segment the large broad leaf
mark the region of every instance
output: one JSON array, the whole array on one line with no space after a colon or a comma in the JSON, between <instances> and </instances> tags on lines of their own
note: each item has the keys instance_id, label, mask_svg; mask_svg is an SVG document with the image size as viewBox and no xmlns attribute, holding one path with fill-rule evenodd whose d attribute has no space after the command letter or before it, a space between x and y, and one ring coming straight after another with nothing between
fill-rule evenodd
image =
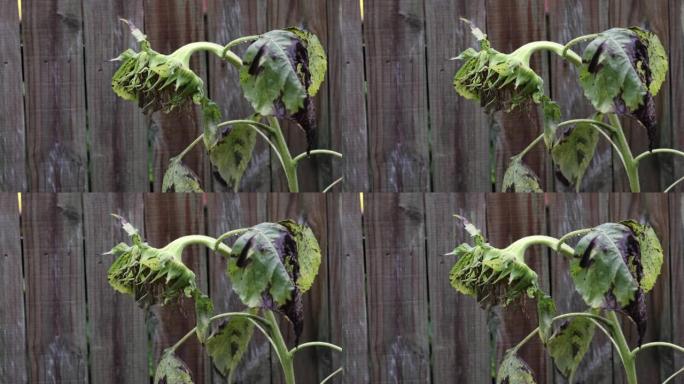
<instances>
[{"instance_id":1,"label":"large broad leaf","mask_svg":"<svg viewBox=\"0 0 684 384\"><path fill-rule=\"evenodd\" d=\"M590 123L580 123L572 127L567 127L563 132L561 136L556 140L551 152L557 171L556 173L560 180L567 185L574 184L578 192L582 179L593 158L599 139L598 132Z\"/></svg>"},{"instance_id":2,"label":"large broad leaf","mask_svg":"<svg viewBox=\"0 0 684 384\"><path fill-rule=\"evenodd\" d=\"M191 169L187 167L177 158L172 158L166 171L163 178L162 189L163 192L175 191L180 193L195 192L203 192L200 186L198 177Z\"/></svg>"},{"instance_id":3,"label":"large broad leaf","mask_svg":"<svg viewBox=\"0 0 684 384\"><path fill-rule=\"evenodd\" d=\"M171 351L165 351L156 369L154 377L154 384L193 384L192 378L189 369L182 360L181 360Z\"/></svg>"},{"instance_id":4,"label":"large broad leaf","mask_svg":"<svg viewBox=\"0 0 684 384\"><path fill-rule=\"evenodd\" d=\"M546 344L548 350L558 371L566 378L568 378L575 373L578 367L589 348L595 332L595 326L592 321L584 317L576 317L568 321L563 323L560 328L549 340Z\"/></svg>"},{"instance_id":5,"label":"large broad leaf","mask_svg":"<svg viewBox=\"0 0 684 384\"><path fill-rule=\"evenodd\" d=\"M667 56L662 45L656 35L639 28L613 28L599 34L586 48L582 56L583 60L580 70L580 83L584 89L585 95L599 112L627 114L635 117L647 128L651 147L655 140L657 122L653 97L659 91L667 73Z\"/></svg>"},{"instance_id":6,"label":"large broad leaf","mask_svg":"<svg viewBox=\"0 0 684 384\"><path fill-rule=\"evenodd\" d=\"M246 352L254 331L254 324L247 317L237 316L233 316L221 324L218 328L209 338L206 343L206 347L214 365L222 375L226 376L235 370ZM254 314L258 311L253 309L250 312Z\"/></svg>"},{"instance_id":7,"label":"large broad leaf","mask_svg":"<svg viewBox=\"0 0 684 384\"><path fill-rule=\"evenodd\" d=\"M640 253L640 259L643 271L643 276L641 280L641 287L645 293L649 292L654 286L660 273L664 258L663 254L663 250L657 235L652 227L646 224L641 224L631 220L620 222L631 229L639 243Z\"/></svg>"},{"instance_id":8,"label":"large broad leaf","mask_svg":"<svg viewBox=\"0 0 684 384\"><path fill-rule=\"evenodd\" d=\"M279 223L288 229L294 238L297 245L297 259L299 266L299 277L296 282L300 291L304 293L310 289L318 273L321 262L321 251L317 240L311 228L306 225L296 223L291 220L286 220Z\"/></svg>"},{"instance_id":9,"label":"large broad leaf","mask_svg":"<svg viewBox=\"0 0 684 384\"><path fill-rule=\"evenodd\" d=\"M257 134L255 130L246 124L234 124L223 136L223 137L209 152L211 161L221 177L227 183L232 186L236 192L239 187L240 181L250 162L254 148L256 144Z\"/></svg>"},{"instance_id":10,"label":"large broad leaf","mask_svg":"<svg viewBox=\"0 0 684 384\"><path fill-rule=\"evenodd\" d=\"M533 373L528 365L521 359L511 351L508 351L505 355L503 360L500 364L496 379L496 384L536 384Z\"/></svg>"},{"instance_id":11,"label":"large broad leaf","mask_svg":"<svg viewBox=\"0 0 684 384\"><path fill-rule=\"evenodd\" d=\"M314 104L312 98L319 89L327 67L324 51L317 38L308 32L294 28L283 30L273 30L262 35L247 48L243 58L243 66L240 71L240 82L245 96L257 113L263 116L274 116L293 120L305 131L310 149L315 138L316 122Z\"/></svg>"},{"instance_id":12,"label":"large broad leaf","mask_svg":"<svg viewBox=\"0 0 684 384\"><path fill-rule=\"evenodd\" d=\"M537 193L543 192L539 182L539 180L535 173L518 158L513 158L509 166L504 175L502 188L504 192Z\"/></svg>"}]
</instances>

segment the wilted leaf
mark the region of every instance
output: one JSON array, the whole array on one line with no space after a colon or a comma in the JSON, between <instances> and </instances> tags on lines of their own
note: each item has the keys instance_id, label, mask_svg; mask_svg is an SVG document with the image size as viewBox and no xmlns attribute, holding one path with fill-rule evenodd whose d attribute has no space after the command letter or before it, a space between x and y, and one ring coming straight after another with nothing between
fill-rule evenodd
<instances>
[{"instance_id":1,"label":"wilted leaf","mask_svg":"<svg viewBox=\"0 0 684 384\"><path fill-rule=\"evenodd\" d=\"M532 192L537 193L543 192L540 186L539 180L535 173L518 158L513 158L509 166L504 175L502 188L504 192L511 192L528 193Z\"/></svg>"},{"instance_id":2,"label":"wilted leaf","mask_svg":"<svg viewBox=\"0 0 684 384\"><path fill-rule=\"evenodd\" d=\"M189 369L182 360L181 360L171 351L167 350L163 354L161 359L156 369L154 377L154 384L193 384L192 378Z\"/></svg>"},{"instance_id":3,"label":"wilted leaf","mask_svg":"<svg viewBox=\"0 0 684 384\"><path fill-rule=\"evenodd\" d=\"M163 178L162 189L163 192L175 191L180 193L195 192L203 192L200 186L198 177L193 171L184 165L181 161L176 158L172 158L166 171Z\"/></svg>"},{"instance_id":4,"label":"wilted leaf","mask_svg":"<svg viewBox=\"0 0 684 384\"><path fill-rule=\"evenodd\" d=\"M593 158L599 139L598 132L590 123L580 123L571 127L567 127L556 141L551 152L553 160L557 168L557 175L561 181L567 185L574 184L578 192L583 177Z\"/></svg>"},{"instance_id":5,"label":"wilted leaf","mask_svg":"<svg viewBox=\"0 0 684 384\"><path fill-rule=\"evenodd\" d=\"M537 311L539 327L539 334L542 341L545 342L549 339L553 330L552 326L553 322L552 320L556 313L556 309L554 300L551 297L540 290L538 290L536 294L537 304Z\"/></svg>"},{"instance_id":6,"label":"wilted leaf","mask_svg":"<svg viewBox=\"0 0 684 384\"><path fill-rule=\"evenodd\" d=\"M561 119L561 113L559 105L546 97L544 97L542 104L544 128L544 139L547 149L552 150L556 137L557 127Z\"/></svg>"},{"instance_id":7,"label":"wilted leaf","mask_svg":"<svg viewBox=\"0 0 684 384\"><path fill-rule=\"evenodd\" d=\"M505 355L503 360L500 365L496 379L496 384L536 384L534 376L529 366L525 362L512 352L508 351Z\"/></svg>"},{"instance_id":8,"label":"wilted leaf","mask_svg":"<svg viewBox=\"0 0 684 384\"><path fill-rule=\"evenodd\" d=\"M204 344L208 333L210 323L210 319L213 314L213 304L210 298L202 293L198 290L193 291L193 297L195 302L196 322L196 326L197 328L196 333L200 342Z\"/></svg>"},{"instance_id":9,"label":"wilted leaf","mask_svg":"<svg viewBox=\"0 0 684 384\"><path fill-rule=\"evenodd\" d=\"M206 148L209 152L214 148L220 139L217 125L220 123L221 115L219 108L213 101L207 99L202 102L202 110L204 130L203 131L203 140Z\"/></svg>"},{"instance_id":10,"label":"wilted leaf","mask_svg":"<svg viewBox=\"0 0 684 384\"><path fill-rule=\"evenodd\" d=\"M217 144L210 152L210 160L224 181L233 187L236 192L239 187L240 181L250 162L254 148L256 144L256 131L245 124L234 124Z\"/></svg>"},{"instance_id":11,"label":"wilted leaf","mask_svg":"<svg viewBox=\"0 0 684 384\"><path fill-rule=\"evenodd\" d=\"M294 238L297 246L297 261L299 265L299 277L296 282L297 286L302 293L307 292L311 287L318 273L321 262L321 251L317 240L313 232L310 227L304 224L298 224L291 220L286 220L279 223L288 229Z\"/></svg>"},{"instance_id":12,"label":"wilted leaf","mask_svg":"<svg viewBox=\"0 0 684 384\"><path fill-rule=\"evenodd\" d=\"M631 229L639 243L640 255L640 259L643 270L643 276L640 283L641 287L645 293L649 292L654 286L660 273L663 262L663 250L657 235L652 227L646 224L641 224L631 220L620 222Z\"/></svg>"},{"instance_id":13,"label":"wilted leaf","mask_svg":"<svg viewBox=\"0 0 684 384\"><path fill-rule=\"evenodd\" d=\"M226 376L236 368L242 359L248 347L250 341L253 335L254 328L254 324L245 317L233 316L221 324L218 328L208 339L206 343L206 347L214 365L222 375ZM249 311L254 314L256 310Z\"/></svg>"},{"instance_id":14,"label":"wilted leaf","mask_svg":"<svg viewBox=\"0 0 684 384\"><path fill-rule=\"evenodd\" d=\"M574 374L589 348L595 332L595 326L592 321L584 317L575 317L569 321L564 322L560 328L549 340L546 346L559 372L566 378Z\"/></svg>"}]
</instances>

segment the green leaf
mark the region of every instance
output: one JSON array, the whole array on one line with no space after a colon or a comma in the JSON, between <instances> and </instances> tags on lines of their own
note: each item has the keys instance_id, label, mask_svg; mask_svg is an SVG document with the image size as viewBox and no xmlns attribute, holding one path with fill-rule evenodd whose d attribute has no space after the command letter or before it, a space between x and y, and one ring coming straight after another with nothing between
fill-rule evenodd
<instances>
[{"instance_id":1,"label":"green leaf","mask_svg":"<svg viewBox=\"0 0 684 384\"><path fill-rule=\"evenodd\" d=\"M257 138L257 133L253 128L246 124L234 124L212 150L209 152L211 161L223 180L233 187L236 192L239 189L240 181L250 162Z\"/></svg>"},{"instance_id":2,"label":"green leaf","mask_svg":"<svg viewBox=\"0 0 684 384\"><path fill-rule=\"evenodd\" d=\"M217 125L221 122L221 113L219 107L212 101L206 98L202 102L202 110L204 131L203 132L203 139L206 149L210 152L216 145L220 138Z\"/></svg>"},{"instance_id":3,"label":"green leaf","mask_svg":"<svg viewBox=\"0 0 684 384\"><path fill-rule=\"evenodd\" d=\"M668 56L664 48L657 35L651 32L638 27L628 28L637 35L641 43L647 47L648 59L648 65L651 75L651 81L649 87L650 93L654 96L658 94L668 72Z\"/></svg>"},{"instance_id":4,"label":"green leaf","mask_svg":"<svg viewBox=\"0 0 684 384\"><path fill-rule=\"evenodd\" d=\"M299 275L296 283L301 293L307 292L313 284L318 272L321 262L321 251L317 240L313 232L310 227L304 224L298 224L291 220L285 220L278 223L287 228L294 238L297 246L297 260L299 267Z\"/></svg>"},{"instance_id":5,"label":"green leaf","mask_svg":"<svg viewBox=\"0 0 684 384\"><path fill-rule=\"evenodd\" d=\"M586 353L589 349L592 340L594 336L595 326L593 322L585 317L575 317L569 321L563 323L559 331L552 336L546 344L548 350L558 371L566 378L573 376Z\"/></svg>"},{"instance_id":6,"label":"green leaf","mask_svg":"<svg viewBox=\"0 0 684 384\"><path fill-rule=\"evenodd\" d=\"M560 122L561 116L560 108L557 103L554 102L545 96L542 103L544 128L544 139L547 149L551 150L555 141L557 127Z\"/></svg>"},{"instance_id":7,"label":"green leaf","mask_svg":"<svg viewBox=\"0 0 684 384\"><path fill-rule=\"evenodd\" d=\"M562 134L561 137L556 140L551 152L553 160L557 168L557 175L561 181L567 185L574 184L578 192L583 177L593 158L599 139L599 133L590 123L580 123L572 127L567 127Z\"/></svg>"},{"instance_id":8,"label":"green leaf","mask_svg":"<svg viewBox=\"0 0 684 384\"><path fill-rule=\"evenodd\" d=\"M154 384L194 384L189 369L182 360L180 360L171 350L166 350L163 354L161 359L156 369L154 377Z\"/></svg>"},{"instance_id":9,"label":"green leaf","mask_svg":"<svg viewBox=\"0 0 684 384\"><path fill-rule=\"evenodd\" d=\"M327 69L327 59L324 49L317 36L305 30L294 27L286 28L286 30L296 35L302 42L307 49L308 67L310 74L310 84L308 88L308 94L311 96L315 96L320 88L325 76Z\"/></svg>"},{"instance_id":10,"label":"green leaf","mask_svg":"<svg viewBox=\"0 0 684 384\"><path fill-rule=\"evenodd\" d=\"M502 189L506 192L513 192L528 193L532 192L537 193L543 192L540 186L539 180L535 173L518 158L513 158L509 166L504 175Z\"/></svg>"},{"instance_id":11,"label":"green leaf","mask_svg":"<svg viewBox=\"0 0 684 384\"><path fill-rule=\"evenodd\" d=\"M227 376L232 372L234 372L246 352L254 331L254 324L247 317L237 316L233 316L221 324L218 328L208 339L206 343L206 347L214 365L222 375ZM249 312L256 314L256 310L253 309Z\"/></svg>"},{"instance_id":12,"label":"green leaf","mask_svg":"<svg viewBox=\"0 0 684 384\"><path fill-rule=\"evenodd\" d=\"M162 191L165 192L173 191L181 193L194 192L203 192L200 186L198 177L192 170L187 167L177 158L172 158L164 175L162 186Z\"/></svg>"},{"instance_id":13,"label":"green leaf","mask_svg":"<svg viewBox=\"0 0 684 384\"><path fill-rule=\"evenodd\" d=\"M634 234L639 244L641 264L643 268L643 276L640 285L645 293L649 292L654 286L660 273L664 258L663 254L663 250L657 235L654 230L650 225L638 223L632 220L627 220L620 223L630 228Z\"/></svg>"},{"instance_id":14,"label":"green leaf","mask_svg":"<svg viewBox=\"0 0 684 384\"><path fill-rule=\"evenodd\" d=\"M496 379L496 384L535 384L536 382L533 374L529 366L512 351L508 351L505 355L503 360L499 368Z\"/></svg>"},{"instance_id":15,"label":"green leaf","mask_svg":"<svg viewBox=\"0 0 684 384\"><path fill-rule=\"evenodd\" d=\"M546 343L550 336L553 330L553 322L552 320L556 313L555 301L548 295L539 290L536 292L537 306L537 313L541 340Z\"/></svg>"},{"instance_id":16,"label":"green leaf","mask_svg":"<svg viewBox=\"0 0 684 384\"><path fill-rule=\"evenodd\" d=\"M193 293L193 297L195 302L196 322L196 326L197 328L196 333L200 343L204 343L208 333L210 323L210 319L213 314L213 304L210 298L197 289Z\"/></svg>"}]
</instances>

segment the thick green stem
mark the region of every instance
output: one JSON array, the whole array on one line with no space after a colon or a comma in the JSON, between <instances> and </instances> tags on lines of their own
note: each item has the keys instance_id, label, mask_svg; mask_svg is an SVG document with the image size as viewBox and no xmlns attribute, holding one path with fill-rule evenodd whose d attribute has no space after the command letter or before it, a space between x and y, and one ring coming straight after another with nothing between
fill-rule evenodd
<instances>
[{"instance_id":1,"label":"thick green stem","mask_svg":"<svg viewBox=\"0 0 684 384\"><path fill-rule=\"evenodd\" d=\"M612 325L613 336L619 351L628 384L637 384L637 378L635 360L634 355L631 351L624 335L617 315L614 311L609 311L608 318Z\"/></svg>"},{"instance_id":2,"label":"thick green stem","mask_svg":"<svg viewBox=\"0 0 684 384\"><path fill-rule=\"evenodd\" d=\"M629 183L631 192L640 192L640 185L638 169L638 163L634 158L621 125L619 118L615 113L608 115L611 124L614 128L614 134L617 139L616 142L617 147L622 157Z\"/></svg>"},{"instance_id":3,"label":"thick green stem","mask_svg":"<svg viewBox=\"0 0 684 384\"><path fill-rule=\"evenodd\" d=\"M267 322L271 325L273 341L274 341L274 346L279 357L286 384L295 384L294 368L293 361L293 354L289 352L286 344L281 332L276 318L273 312L269 310L265 310L265 315Z\"/></svg>"},{"instance_id":4,"label":"thick green stem","mask_svg":"<svg viewBox=\"0 0 684 384\"><path fill-rule=\"evenodd\" d=\"M242 61L236 54L229 50L226 50L225 47L215 43L209 42L195 42L184 45L171 54L174 56L180 58L185 66L189 66L190 57L194 53L201 51L207 51L212 53L222 59L225 59L237 68L242 67Z\"/></svg>"},{"instance_id":5,"label":"thick green stem","mask_svg":"<svg viewBox=\"0 0 684 384\"><path fill-rule=\"evenodd\" d=\"M299 192L299 185L297 176L296 163L292 157L279 124L277 118L270 116L268 119L270 125L273 130L272 135L275 137L273 142L282 159L284 173L285 173L288 185L289 192Z\"/></svg>"},{"instance_id":6,"label":"thick green stem","mask_svg":"<svg viewBox=\"0 0 684 384\"><path fill-rule=\"evenodd\" d=\"M563 45L555 42L547 41L538 41L534 42L528 43L520 47L510 55L521 55L521 59L526 63L529 63L530 58L533 53L544 50L550 51L567 60L576 66L580 66L582 62L581 57L573 51L568 49Z\"/></svg>"},{"instance_id":7,"label":"thick green stem","mask_svg":"<svg viewBox=\"0 0 684 384\"><path fill-rule=\"evenodd\" d=\"M553 237L542 235L526 236L518 240L509 245L506 249L516 252L520 252L521 255L524 254L525 250L531 246L536 245L543 245L560 252L569 257L574 257L574 249L566 244L559 244L559 240Z\"/></svg>"},{"instance_id":8,"label":"thick green stem","mask_svg":"<svg viewBox=\"0 0 684 384\"><path fill-rule=\"evenodd\" d=\"M185 247L196 244L203 245L210 249L215 250L221 253L225 256L229 256L231 253L231 248L223 243L218 243L218 247L214 248L217 244L217 239L212 237L201 235L189 235L178 238L164 247L164 249L177 251L179 255Z\"/></svg>"}]
</instances>

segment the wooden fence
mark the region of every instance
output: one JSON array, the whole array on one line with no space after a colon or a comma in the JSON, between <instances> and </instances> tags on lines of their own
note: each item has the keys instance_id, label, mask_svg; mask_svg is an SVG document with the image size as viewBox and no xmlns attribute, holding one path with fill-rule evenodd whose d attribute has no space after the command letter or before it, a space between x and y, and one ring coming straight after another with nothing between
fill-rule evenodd
<instances>
[{"instance_id":1,"label":"wooden fence","mask_svg":"<svg viewBox=\"0 0 684 384\"><path fill-rule=\"evenodd\" d=\"M69 0L24 0L20 23L15 0L3 1L0 16L0 48L3 52L0 73L4 96L0 101L0 191L56 191L137 192L160 191L164 166L202 131L196 115L142 115L134 104L117 99L109 85L117 64L108 61L135 43L118 18L127 18L143 28L155 48L166 53L187 42L204 39L224 43L239 36L292 25L302 25L320 36L329 56L329 72L317 102L319 132L318 147L335 149L345 154L344 160L310 159L299 173L303 191L318 191L340 176L345 180L338 190L423 192L492 191L492 166L499 186L508 157L518 152L541 131L536 113L488 118L475 103L458 98L451 84L458 63L448 60L476 42L458 18L465 15L487 31L494 46L506 52L529 40L550 39L565 42L574 36L600 31L612 26L642 25L658 33L670 55L671 71L657 101L659 122L658 145L684 148L684 134L680 127L684 118L682 86L684 82L684 28L682 0L510 0L467 1L463 0L366 0L362 13L357 0L147 0L143 1ZM576 81L576 71L556 58L540 55L534 62L547 80L547 92L561 103L564 117L583 117L590 112ZM196 57L192 64L208 81L209 95L223 107L224 116L236 118L250 114L239 90L236 71L215 59ZM266 146L261 143L240 188L244 191L281 191L286 189L279 165ZM601 145L584 186L593 191L625 191L628 187L618 159L613 158L608 145ZM642 173L644 191L659 191L684 172L684 167L667 156L650 161ZM540 147L526 158L548 191L567 189L556 182L546 152ZM186 159L210 192L226 190L214 176L206 156L196 149ZM289 126L286 133L297 153L306 147L302 133ZM630 140L640 149L645 149L645 131L630 128Z\"/></svg>"},{"instance_id":2,"label":"wooden fence","mask_svg":"<svg viewBox=\"0 0 684 384\"><path fill-rule=\"evenodd\" d=\"M667 254L660 279L647 300L649 321L646 341L663 340L684 344L684 307L679 294L684 288L684 195L678 194L456 194L442 193L360 194L120 194L104 193L24 194L20 213L14 192L0 195L0 382L139 383L148 381L148 355L154 359L195 323L192 305L157 308L146 314L129 297L114 292L105 279L112 257L100 255L126 237L108 213L115 212L128 218L153 246L161 246L179 236L198 232L215 236L230 229L283 218L302 220L311 225L325 253L317 281L305 300L305 325L302 341L321 340L343 345L344 353L331 353L326 350L303 350L296 360L298 383L316 383L341 365L346 373L334 382L359 383L489 383L490 353L500 354L537 326L534 307L508 307L489 320L473 299L460 295L450 286L447 278L455 257L443 255L469 238L451 215L457 213L468 217L485 232L493 246L502 246L529 233L559 236L571 230L630 217L653 225ZM223 259L198 248L190 248L184 258L198 274L201 287L210 294L218 310L242 309L239 300L231 291ZM527 256L562 312L580 309L581 300L573 289L562 259L537 248ZM623 383L620 368L606 338L597 337L578 377L583 383ZM237 377L243 383L276 383L283 382L263 337L255 339ZM650 349L637 360L642 383L660 382L684 362L683 355L675 356L670 350ZM222 382L195 342L184 345L180 354L192 370L197 383ZM538 383L561 383L537 340L524 347L522 354L537 374ZM630 343L636 342L632 324L625 324ZM490 337L488 323L499 323L495 336Z\"/></svg>"}]
</instances>

